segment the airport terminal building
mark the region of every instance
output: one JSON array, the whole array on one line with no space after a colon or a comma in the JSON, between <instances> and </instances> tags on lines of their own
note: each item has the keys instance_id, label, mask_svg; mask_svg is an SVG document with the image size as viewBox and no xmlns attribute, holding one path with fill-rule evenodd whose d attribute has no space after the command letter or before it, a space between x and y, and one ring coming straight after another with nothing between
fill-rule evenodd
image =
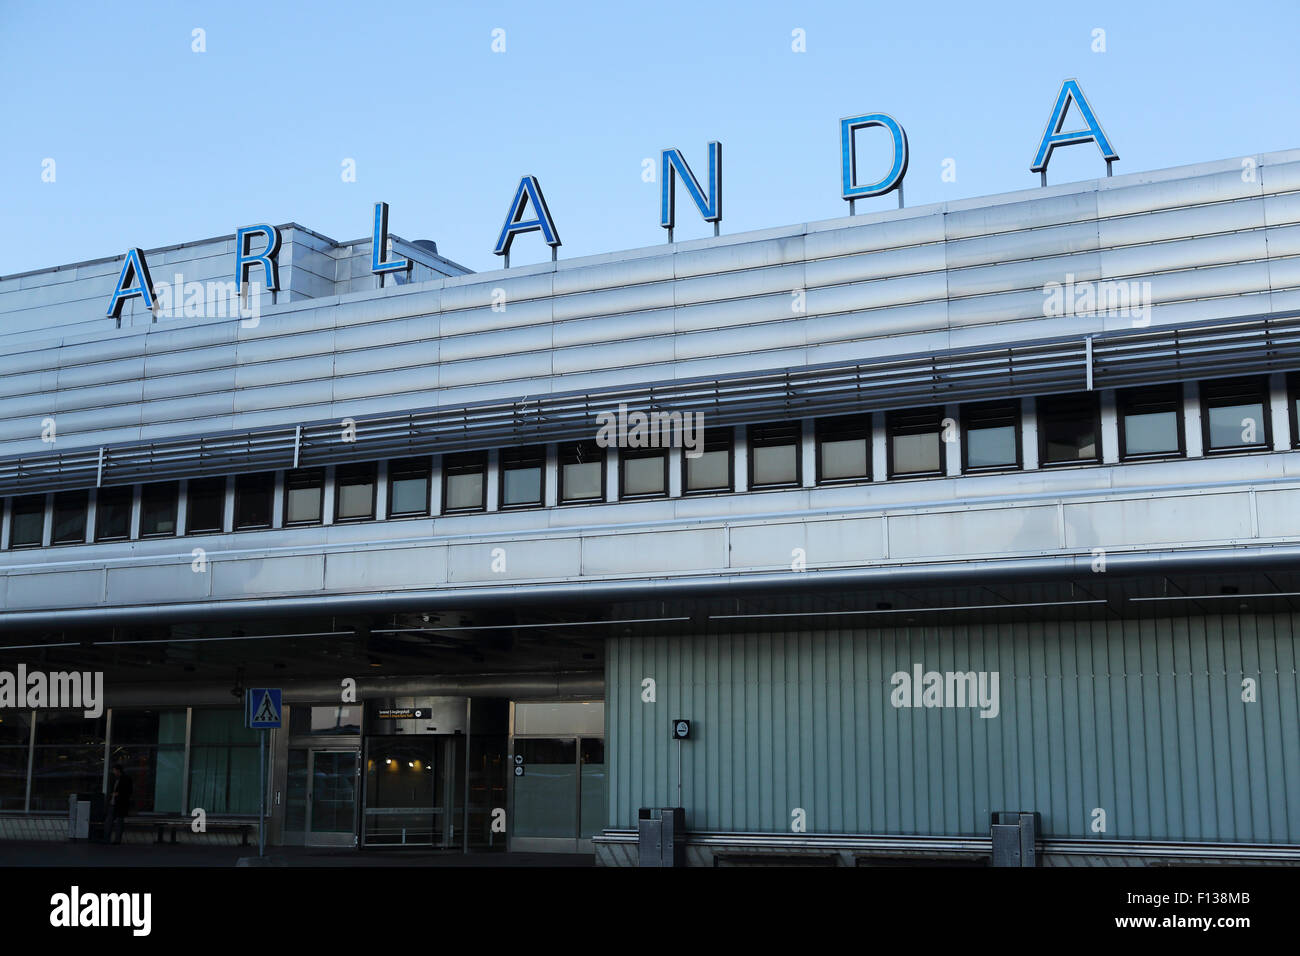
<instances>
[{"instance_id":1,"label":"airport terminal building","mask_svg":"<svg viewBox=\"0 0 1300 956\"><path fill-rule=\"evenodd\" d=\"M511 268L472 274L425 241L336 242L295 224L278 226L279 290L254 292L257 314L163 314L134 295L104 315L127 270L123 255L0 278L0 670L103 672L104 713L13 707L0 711L0 837L66 839L69 793L99 791L120 761L135 781L134 841L204 809L210 832L179 839L232 839L258 808L258 734L244 728L240 688L282 687L286 725L269 736L271 844L589 852L603 865L636 865L640 809L684 807L688 863L987 861L994 813L1036 813L1038 863L1300 862L1300 150L1296 150ZM243 235L141 251L156 284L228 282ZM638 440L638 414L703 425L695 444ZM610 412L626 427L613 443L601 437ZM408 260L411 268L376 276L379 261Z\"/></svg>"}]
</instances>

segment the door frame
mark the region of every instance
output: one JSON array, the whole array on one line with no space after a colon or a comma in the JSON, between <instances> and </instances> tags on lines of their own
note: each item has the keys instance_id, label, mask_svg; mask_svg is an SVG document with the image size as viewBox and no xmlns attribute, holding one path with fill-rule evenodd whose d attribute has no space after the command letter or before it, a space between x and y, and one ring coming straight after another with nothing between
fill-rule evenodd
<instances>
[{"instance_id":1,"label":"door frame","mask_svg":"<svg viewBox=\"0 0 1300 956\"><path fill-rule=\"evenodd\" d=\"M355 825L356 811L360 796L358 791L359 779L358 771L361 766L361 756L355 748L326 745L307 748L307 789L305 798L304 845L310 847L326 847L355 846L357 841ZM353 827L349 831L317 834L312 830L312 814L316 756L321 753L339 753L350 754L354 761L353 788Z\"/></svg>"}]
</instances>

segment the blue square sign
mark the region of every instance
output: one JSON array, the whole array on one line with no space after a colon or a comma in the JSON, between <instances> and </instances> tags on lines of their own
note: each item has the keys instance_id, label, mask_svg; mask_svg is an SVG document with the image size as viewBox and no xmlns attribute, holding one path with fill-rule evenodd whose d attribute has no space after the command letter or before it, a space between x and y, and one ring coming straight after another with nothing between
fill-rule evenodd
<instances>
[{"instance_id":1,"label":"blue square sign","mask_svg":"<svg viewBox=\"0 0 1300 956\"><path fill-rule=\"evenodd\" d=\"M249 729L279 729L281 725L281 688L249 688L246 693L246 724Z\"/></svg>"}]
</instances>

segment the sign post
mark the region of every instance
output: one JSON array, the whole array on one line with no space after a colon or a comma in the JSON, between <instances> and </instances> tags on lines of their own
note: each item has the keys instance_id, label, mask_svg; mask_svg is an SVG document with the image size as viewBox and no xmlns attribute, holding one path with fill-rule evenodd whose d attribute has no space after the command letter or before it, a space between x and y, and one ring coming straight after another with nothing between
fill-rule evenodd
<instances>
[{"instance_id":1,"label":"sign post","mask_svg":"<svg viewBox=\"0 0 1300 956\"><path fill-rule=\"evenodd\" d=\"M251 729L260 730L259 791L259 824L258 828L259 858L265 858L265 848L267 731L281 728L282 702L282 690L277 688L251 688L246 693L246 726Z\"/></svg>"}]
</instances>

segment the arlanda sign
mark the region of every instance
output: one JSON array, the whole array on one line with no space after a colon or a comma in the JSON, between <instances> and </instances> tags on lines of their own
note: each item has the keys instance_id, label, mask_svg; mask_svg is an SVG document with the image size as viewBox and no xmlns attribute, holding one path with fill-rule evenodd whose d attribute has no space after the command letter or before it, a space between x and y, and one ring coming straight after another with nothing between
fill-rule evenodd
<instances>
[{"instance_id":1,"label":"arlanda sign","mask_svg":"<svg viewBox=\"0 0 1300 956\"><path fill-rule=\"evenodd\" d=\"M901 208L903 180L908 168L908 140L902 125L886 113L869 113L840 119L842 198L849 202L852 213L854 201L899 191ZM1041 173L1041 182L1046 185L1046 169L1055 148L1094 142L1107 162L1107 176L1118 157L1075 78L1063 82L1029 170ZM713 222L716 236L722 216L722 144L716 141L708 144L706 188L701 185L680 149L666 148L661 153L661 226L667 230L671 243L676 215L676 189L678 180L705 222ZM540 231L554 258L562 242L536 176L528 175L521 178L492 252L503 257L508 268L511 244L517 236ZM235 285L242 297L253 268L261 268L266 291L279 291L278 255L281 247L280 229L267 223L238 228L236 234ZM125 301L139 296L152 312L157 300L144 251L137 247L128 251L106 314L119 320ZM866 183L858 182L857 132L872 128L883 128L891 138L891 162L878 179ZM412 262L402 257L389 258L388 203L378 202L374 205L371 273L380 276L411 271ZM1062 131L1072 104L1085 124L1081 129Z\"/></svg>"}]
</instances>

